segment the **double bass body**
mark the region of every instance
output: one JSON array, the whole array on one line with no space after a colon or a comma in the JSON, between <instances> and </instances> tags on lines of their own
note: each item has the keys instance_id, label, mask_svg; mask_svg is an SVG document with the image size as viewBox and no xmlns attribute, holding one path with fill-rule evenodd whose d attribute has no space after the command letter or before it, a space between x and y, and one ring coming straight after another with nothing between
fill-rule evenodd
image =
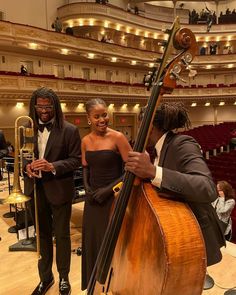
<instances>
[{"instance_id":1,"label":"double bass body","mask_svg":"<svg viewBox=\"0 0 236 295\"><path fill-rule=\"evenodd\" d=\"M206 267L205 248L200 228L193 214L185 203L178 201L173 201L173 198L163 197L148 183L144 183L140 186L134 187L125 215L117 243L108 277L104 287L97 282L94 291L94 295L108 294L119 295L200 295L202 292L205 276Z\"/></svg>"}]
</instances>

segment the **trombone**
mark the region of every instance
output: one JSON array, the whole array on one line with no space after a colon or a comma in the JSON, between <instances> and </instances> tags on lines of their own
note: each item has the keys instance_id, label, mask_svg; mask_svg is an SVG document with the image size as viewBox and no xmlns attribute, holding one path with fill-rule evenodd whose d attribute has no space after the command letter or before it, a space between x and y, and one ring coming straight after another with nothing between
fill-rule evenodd
<instances>
[{"instance_id":1,"label":"trombone","mask_svg":"<svg viewBox=\"0 0 236 295\"><path fill-rule=\"evenodd\" d=\"M24 203L30 200L32 198L23 194L20 184L19 169L23 175L23 159L34 161L34 124L32 119L28 116L19 116L15 121L15 148L14 167L13 186L12 191L9 195L4 201L4 203L9 204L15 204ZM40 240L39 231L38 214L37 203L36 182L34 178L34 185L33 189L34 193L35 218L36 245L38 259L41 259L40 250ZM21 120L26 120L30 123L30 127L21 125L22 126L18 126ZM20 157L20 170L19 167L19 155Z\"/></svg>"}]
</instances>

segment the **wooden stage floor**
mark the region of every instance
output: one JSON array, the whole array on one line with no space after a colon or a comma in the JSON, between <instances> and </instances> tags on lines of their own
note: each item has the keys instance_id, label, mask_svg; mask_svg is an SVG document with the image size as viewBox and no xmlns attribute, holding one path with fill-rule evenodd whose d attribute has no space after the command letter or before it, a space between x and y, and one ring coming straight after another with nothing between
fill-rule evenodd
<instances>
[{"instance_id":1,"label":"wooden stage floor","mask_svg":"<svg viewBox=\"0 0 236 295\"><path fill-rule=\"evenodd\" d=\"M1 239L0 244L0 295L30 295L33 290L39 281L37 267L37 256L35 252L19 251L9 252L9 246L18 242L16 234L8 232L9 227L16 224L12 218L4 218L3 214L9 211L9 205L0 204L0 235ZM227 243L227 247L222 249L223 256L223 260L219 263L208 268L208 273L214 278L215 286L211 289L203 291L202 295L223 295L226 290L236 287L236 244ZM81 228L83 209L83 203L78 203L73 205L71 224L71 228L72 250L81 245ZM72 295L80 295L87 293L80 290L81 277L81 257L76 255L75 253L72 253L72 259L70 277L70 281L72 288ZM47 293L49 295L58 295L58 280L55 262L52 268L54 268L55 284L51 287ZM0 183L0 199L4 198L8 195L8 191L2 180Z\"/></svg>"}]
</instances>

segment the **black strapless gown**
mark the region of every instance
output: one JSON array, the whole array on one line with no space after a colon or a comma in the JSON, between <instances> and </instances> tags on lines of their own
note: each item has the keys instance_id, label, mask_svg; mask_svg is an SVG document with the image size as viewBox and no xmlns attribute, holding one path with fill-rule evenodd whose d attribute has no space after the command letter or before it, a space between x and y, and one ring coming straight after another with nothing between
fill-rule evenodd
<instances>
[{"instance_id":1,"label":"black strapless gown","mask_svg":"<svg viewBox=\"0 0 236 295\"><path fill-rule=\"evenodd\" d=\"M83 215L82 238L82 290L86 289L101 245L109 220L111 207L115 198L112 193L111 197L107 199L101 204L94 201L93 204L85 199L85 205ZM120 177L123 172L123 163L121 155L111 150L100 150L98 151L87 151L85 155L90 171L90 185L93 190L101 187L105 187Z\"/></svg>"}]
</instances>

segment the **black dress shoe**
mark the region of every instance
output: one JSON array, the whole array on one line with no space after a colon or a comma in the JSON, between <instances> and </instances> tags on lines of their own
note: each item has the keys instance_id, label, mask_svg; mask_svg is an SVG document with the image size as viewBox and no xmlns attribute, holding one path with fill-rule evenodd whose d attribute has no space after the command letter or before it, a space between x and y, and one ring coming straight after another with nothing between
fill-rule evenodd
<instances>
[{"instance_id":1,"label":"black dress shoe","mask_svg":"<svg viewBox=\"0 0 236 295\"><path fill-rule=\"evenodd\" d=\"M52 279L50 281L40 282L35 289L31 295L42 295L46 294L47 290L54 284L54 279L52 276Z\"/></svg>"},{"instance_id":2,"label":"black dress shoe","mask_svg":"<svg viewBox=\"0 0 236 295\"><path fill-rule=\"evenodd\" d=\"M59 289L59 294L62 295L70 295L71 293L71 288L70 284L68 280L62 278L61 280L60 278Z\"/></svg>"},{"instance_id":3,"label":"black dress shoe","mask_svg":"<svg viewBox=\"0 0 236 295\"><path fill-rule=\"evenodd\" d=\"M206 290L213 288L214 284L214 280L213 279L210 275L206 274L204 285L203 289Z\"/></svg>"}]
</instances>

